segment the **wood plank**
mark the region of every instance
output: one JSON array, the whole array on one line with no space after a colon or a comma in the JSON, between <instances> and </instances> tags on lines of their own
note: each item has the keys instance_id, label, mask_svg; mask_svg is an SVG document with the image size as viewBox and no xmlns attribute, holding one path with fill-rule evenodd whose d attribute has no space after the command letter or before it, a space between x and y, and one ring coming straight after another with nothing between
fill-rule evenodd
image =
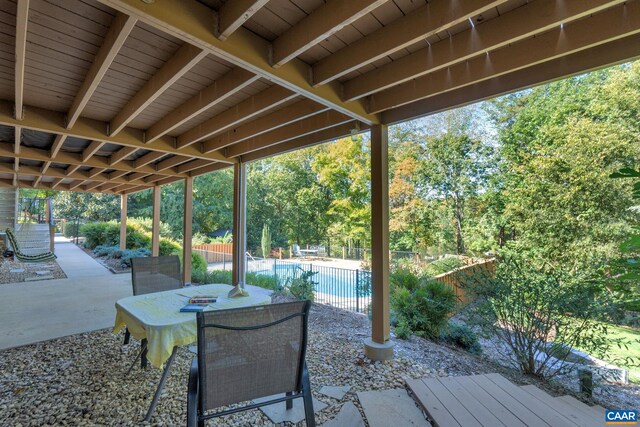
<instances>
[{"instance_id":1,"label":"wood plank","mask_svg":"<svg viewBox=\"0 0 640 427\"><path fill-rule=\"evenodd\" d=\"M531 395L499 374L495 373L483 375L507 393L529 409L551 426L556 427L562 427L573 426L574 424L545 404L536 399L531 399Z\"/></svg>"},{"instance_id":2,"label":"wood plank","mask_svg":"<svg viewBox=\"0 0 640 427\"><path fill-rule=\"evenodd\" d=\"M444 387L459 400L460 404L466 408L483 426L500 426L505 425L502 421L477 400L464 388L450 377L443 377L438 379Z\"/></svg>"},{"instance_id":3,"label":"wood plank","mask_svg":"<svg viewBox=\"0 0 640 427\"><path fill-rule=\"evenodd\" d=\"M474 416L471 412L467 410L460 400L455 396L440 382L438 378L423 378L422 381L426 386L438 399L447 409L449 413L453 416L460 425L465 427L482 426L482 425Z\"/></svg>"},{"instance_id":4,"label":"wood plank","mask_svg":"<svg viewBox=\"0 0 640 427\"><path fill-rule=\"evenodd\" d=\"M26 49L27 29L29 10L29 0L17 0L16 23L15 52L15 117L20 120L23 119L24 91L24 79L25 69Z\"/></svg>"},{"instance_id":5,"label":"wood plank","mask_svg":"<svg viewBox=\"0 0 640 427\"><path fill-rule=\"evenodd\" d=\"M519 387L534 398L545 403L548 406L565 417L571 422L577 425L587 427L593 427L602 426L602 423L597 423L581 411L577 410L570 404L550 395L533 385L527 385ZM604 412L603 414L603 420L604 418Z\"/></svg>"},{"instance_id":6,"label":"wood plank","mask_svg":"<svg viewBox=\"0 0 640 427\"><path fill-rule=\"evenodd\" d=\"M78 92L68 113L67 129L71 129L74 125L79 116L93 94L115 58L119 50L122 46L136 23L136 18L123 14L118 13L115 17L102 45L98 51L79 91Z\"/></svg>"},{"instance_id":7,"label":"wood plank","mask_svg":"<svg viewBox=\"0 0 640 427\"><path fill-rule=\"evenodd\" d=\"M264 6L266 5L269 0L235 0L233 1L228 1L224 4L223 4L218 13L218 36L221 40L225 40Z\"/></svg>"},{"instance_id":8,"label":"wood plank","mask_svg":"<svg viewBox=\"0 0 640 427\"><path fill-rule=\"evenodd\" d=\"M477 385L472 379L471 376L462 376L458 377L449 377L458 384L495 416L508 426L527 427L521 420L499 401L479 387Z\"/></svg>"},{"instance_id":9,"label":"wood plank","mask_svg":"<svg viewBox=\"0 0 640 427\"><path fill-rule=\"evenodd\" d=\"M605 411L601 411L578 400L574 396L565 395L557 398L573 406L577 409L586 412L584 413L592 414L600 419L604 419Z\"/></svg>"},{"instance_id":10,"label":"wood plank","mask_svg":"<svg viewBox=\"0 0 640 427\"><path fill-rule=\"evenodd\" d=\"M414 397L422 407L428 414L430 419L435 427L455 427L460 425L438 398L425 384L422 379L408 379L406 382Z\"/></svg>"},{"instance_id":11,"label":"wood plank","mask_svg":"<svg viewBox=\"0 0 640 427\"><path fill-rule=\"evenodd\" d=\"M525 424L529 426L548 426L549 424L514 398L508 393L487 378L481 375L468 377L476 384L476 388L480 393L480 390L488 394L497 401Z\"/></svg>"}]
</instances>

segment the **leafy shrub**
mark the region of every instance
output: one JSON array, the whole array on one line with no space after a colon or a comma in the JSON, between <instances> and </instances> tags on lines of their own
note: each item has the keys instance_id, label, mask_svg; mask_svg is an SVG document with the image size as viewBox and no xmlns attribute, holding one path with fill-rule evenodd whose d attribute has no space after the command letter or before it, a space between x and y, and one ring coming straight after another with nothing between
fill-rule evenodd
<instances>
[{"instance_id":1,"label":"leafy shrub","mask_svg":"<svg viewBox=\"0 0 640 427\"><path fill-rule=\"evenodd\" d=\"M99 245L108 246L113 246L119 243L119 224L115 222L97 222L93 223L83 224L81 227L81 233L86 237L84 245L88 248L92 249Z\"/></svg>"},{"instance_id":2,"label":"leafy shrub","mask_svg":"<svg viewBox=\"0 0 640 427\"><path fill-rule=\"evenodd\" d=\"M443 341L461 348L473 353L481 353L481 348L477 336L473 330L469 326L449 322L447 326L442 331L439 338Z\"/></svg>"},{"instance_id":3,"label":"leafy shrub","mask_svg":"<svg viewBox=\"0 0 640 427\"><path fill-rule=\"evenodd\" d=\"M119 245L120 237L120 223L113 221L108 222L95 222L82 225L81 229L81 233L86 237L84 246L92 250L98 246L112 246ZM149 221L137 218L127 222L127 249L151 248L152 239L150 231L146 231L147 222ZM170 239L161 237L159 247L159 253L161 256L170 255L175 252L181 252L183 247L177 242ZM161 233L163 228L161 224Z\"/></svg>"},{"instance_id":4,"label":"leafy shrub","mask_svg":"<svg viewBox=\"0 0 640 427\"><path fill-rule=\"evenodd\" d=\"M464 262L457 258L451 257L436 260L428 264L424 269L424 274L433 277L456 269L465 266Z\"/></svg>"},{"instance_id":5,"label":"leafy shrub","mask_svg":"<svg viewBox=\"0 0 640 427\"><path fill-rule=\"evenodd\" d=\"M291 295L300 300L314 300L314 288L319 283L312 280L312 278L319 272L309 271L302 271L295 277L288 279L285 287Z\"/></svg>"},{"instance_id":6,"label":"leafy shrub","mask_svg":"<svg viewBox=\"0 0 640 427\"><path fill-rule=\"evenodd\" d=\"M110 256L112 255L114 251L119 250L119 246L114 246L98 245L93 249L93 253L97 256L99 257L106 256Z\"/></svg>"},{"instance_id":7,"label":"leafy shrub","mask_svg":"<svg viewBox=\"0 0 640 427\"><path fill-rule=\"evenodd\" d=\"M192 262L192 282L196 282L195 281L194 277L200 278L204 278L204 275L207 271L208 266L206 261L202 255L196 252L192 252L191 256ZM179 256L182 270L184 268L183 257L183 250L172 252L172 255L176 255ZM202 283L198 281L197 283Z\"/></svg>"},{"instance_id":8,"label":"leafy shrub","mask_svg":"<svg viewBox=\"0 0 640 427\"><path fill-rule=\"evenodd\" d=\"M390 285L392 290L398 288L402 288L406 289L411 292L415 291L420 285L421 281L419 277L410 270L404 268L400 268L395 270L390 273Z\"/></svg>"},{"instance_id":9,"label":"leafy shrub","mask_svg":"<svg viewBox=\"0 0 640 427\"><path fill-rule=\"evenodd\" d=\"M454 309L456 304L456 296L451 288L438 281L428 281L419 285L416 289L412 291L404 287L394 289L391 299L391 305L398 316L398 323L403 329L407 328L419 336L423 336L434 339L439 337L442 328L446 325L448 317Z\"/></svg>"},{"instance_id":10,"label":"leafy shrub","mask_svg":"<svg viewBox=\"0 0 640 427\"><path fill-rule=\"evenodd\" d=\"M182 252L182 246L178 243L172 240L164 238L160 238L159 247L159 256L165 256L173 254L177 252Z\"/></svg>"},{"instance_id":11,"label":"leafy shrub","mask_svg":"<svg viewBox=\"0 0 640 427\"><path fill-rule=\"evenodd\" d=\"M146 248L139 248L134 250L128 249L121 252L121 256L120 258L123 266L131 267L131 259L139 257L147 257L151 255L151 251Z\"/></svg>"},{"instance_id":12,"label":"leafy shrub","mask_svg":"<svg viewBox=\"0 0 640 427\"><path fill-rule=\"evenodd\" d=\"M246 273L246 282L251 285L259 287L276 291L280 290L280 285L278 280L275 276L264 275L253 273Z\"/></svg>"},{"instance_id":13,"label":"leafy shrub","mask_svg":"<svg viewBox=\"0 0 640 427\"><path fill-rule=\"evenodd\" d=\"M551 266L530 252L504 251L497 266L495 278L485 277L478 279L470 288L478 297L471 314L470 320L478 324L495 340L499 343L496 347L503 357L524 373L542 377L550 377L556 374L564 367L570 352L557 352L558 344L570 348L577 347L597 357L603 357L614 342L623 346L627 344L607 337L607 322L614 308L600 271L582 268L576 271Z\"/></svg>"},{"instance_id":14,"label":"leafy shrub","mask_svg":"<svg viewBox=\"0 0 640 427\"><path fill-rule=\"evenodd\" d=\"M82 228L81 228L83 224L78 224L77 225L75 221L64 222L63 233L64 237L68 238L77 237L84 237L84 234L82 232Z\"/></svg>"}]
</instances>

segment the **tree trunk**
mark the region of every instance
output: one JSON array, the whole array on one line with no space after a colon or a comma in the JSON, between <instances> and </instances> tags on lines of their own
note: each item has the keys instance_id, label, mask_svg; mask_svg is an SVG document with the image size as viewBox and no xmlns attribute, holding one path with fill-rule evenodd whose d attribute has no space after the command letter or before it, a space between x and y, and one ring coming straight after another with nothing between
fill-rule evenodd
<instances>
[{"instance_id":1,"label":"tree trunk","mask_svg":"<svg viewBox=\"0 0 640 427\"><path fill-rule=\"evenodd\" d=\"M454 211L456 223L456 236L457 252L459 256L465 253L465 249L462 232L463 216L463 202L457 194L454 194Z\"/></svg>"}]
</instances>

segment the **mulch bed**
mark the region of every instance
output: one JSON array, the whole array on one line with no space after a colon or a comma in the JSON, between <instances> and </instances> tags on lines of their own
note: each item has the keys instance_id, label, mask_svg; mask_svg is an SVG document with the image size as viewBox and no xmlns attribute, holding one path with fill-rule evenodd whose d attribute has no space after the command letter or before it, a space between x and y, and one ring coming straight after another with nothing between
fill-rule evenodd
<instances>
[{"instance_id":1,"label":"mulch bed","mask_svg":"<svg viewBox=\"0 0 640 427\"><path fill-rule=\"evenodd\" d=\"M61 279L67 277L55 260L41 263L25 263L8 258L0 258L0 285L5 284L33 281L56 279Z\"/></svg>"}]
</instances>

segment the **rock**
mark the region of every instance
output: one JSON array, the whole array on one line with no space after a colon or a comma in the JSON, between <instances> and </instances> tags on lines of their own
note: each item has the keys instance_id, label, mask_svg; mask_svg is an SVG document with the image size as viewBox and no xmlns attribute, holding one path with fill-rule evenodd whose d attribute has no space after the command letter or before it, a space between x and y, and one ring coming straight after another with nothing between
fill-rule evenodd
<instances>
[{"instance_id":1,"label":"rock","mask_svg":"<svg viewBox=\"0 0 640 427\"><path fill-rule=\"evenodd\" d=\"M25 271L25 269L21 268L13 268L15 269L10 269L9 272L12 273L24 273Z\"/></svg>"},{"instance_id":2,"label":"rock","mask_svg":"<svg viewBox=\"0 0 640 427\"><path fill-rule=\"evenodd\" d=\"M370 427L407 426L431 426L416 405L414 401L403 388L387 390L359 392L357 394Z\"/></svg>"},{"instance_id":3,"label":"rock","mask_svg":"<svg viewBox=\"0 0 640 427\"><path fill-rule=\"evenodd\" d=\"M365 424L360 413L353 403L349 401L343 405L336 417L335 417L321 426L325 427L365 427Z\"/></svg>"},{"instance_id":4,"label":"rock","mask_svg":"<svg viewBox=\"0 0 640 427\"><path fill-rule=\"evenodd\" d=\"M302 398L293 399L293 407L289 410L286 409L286 403L282 402L260 407L260 410L274 423L282 423L288 421L288 422L297 423L305 419L304 405ZM325 408L327 405L313 397L313 408L315 412L317 412ZM285 395L275 395L262 398L253 400L253 402L258 403L270 400Z\"/></svg>"}]
</instances>

